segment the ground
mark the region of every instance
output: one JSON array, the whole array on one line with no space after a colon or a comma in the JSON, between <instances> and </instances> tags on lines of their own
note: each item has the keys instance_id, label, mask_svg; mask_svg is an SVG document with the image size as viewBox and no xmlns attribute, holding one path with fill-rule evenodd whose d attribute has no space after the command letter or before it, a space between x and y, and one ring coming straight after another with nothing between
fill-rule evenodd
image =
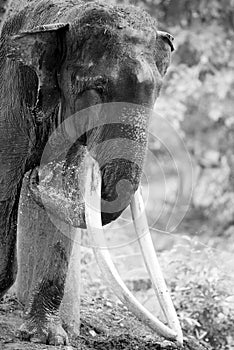
<instances>
[{"instance_id":1,"label":"ground","mask_svg":"<svg viewBox=\"0 0 234 350\"><path fill-rule=\"evenodd\" d=\"M79 349L85 350L92 349L102 350L115 349L123 349L130 350L137 349L141 350L145 349L164 350L176 349L175 344L157 338L129 313L127 309L121 305L113 303L110 299L104 299L99 297L91 298L86 298L82 300L81 308L82 312L81 323L81 332L79 337L71 339L71 346L58 347L34 344L26 342L22 342L17 339L15 335L15 331L22 321L22 306L18 304L17 300L13 297L10 298L5 298L5 301L0 304L0 322L1 326L0 345L1 350L51 350L62 349L66 350ZM185 341L185 350L200 349L209 349L208 346L202 346L202 343L191 339Z\"/></svg>"}]
</instances>

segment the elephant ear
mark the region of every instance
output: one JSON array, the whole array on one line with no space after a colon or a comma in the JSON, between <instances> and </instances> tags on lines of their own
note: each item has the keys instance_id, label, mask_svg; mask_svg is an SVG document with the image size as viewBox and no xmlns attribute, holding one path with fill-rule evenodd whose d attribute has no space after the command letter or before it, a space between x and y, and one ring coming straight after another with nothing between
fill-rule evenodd
<instances>
[{"instance_id":1,"label":"elephant ear","mask_svg":"<svg viewBox=\"0 0 234 350\"><path fill-rule=\"evenodd\" d=\"M65 55L66 50L65 39L65 34L69 27L69 24L59 23L55 23L36 27L30 30L21 32L10 39L7 50L7 58L15 61L19 63L20 71L22 75L27 71L33 70L32 75L36 73L38 80L37 96L35 100L36 103L33 107L43 112L48 113L58 102L59 94L59 90L57 82L57 76ZM24 79L26 86L22 89L27 90L27 81Z\"/></svg>"},{"instance_id":2,"label":"elephant ear","mask_svg":"<svg viewBox=\"0 0 234 350\"><path fill-rule=\"evenodd\" d=\"M171 58L171 54L174 50L174 44L173 46L174 37L170 34L166 32L162 31L157 31L156 45L155 54L156 64L159 72L163 77L165 74L169 66Z\"/></svg>"}]
</instances>

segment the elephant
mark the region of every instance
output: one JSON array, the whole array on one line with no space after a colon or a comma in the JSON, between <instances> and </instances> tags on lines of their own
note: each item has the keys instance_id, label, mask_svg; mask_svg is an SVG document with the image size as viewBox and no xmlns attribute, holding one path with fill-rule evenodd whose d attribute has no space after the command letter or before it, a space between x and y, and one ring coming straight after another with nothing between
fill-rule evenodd
<instances>
[{"instance_id":1,"label":"elephant","mask_svg":"<svg viewBox=\"0 0 234 350\"><path fill-rule=\"evenodd\" d=\"M102 107L112 103L125 103L139 106L148 110L152 109L159 94L164 76L170 63L171 52L173 51L173 38L170 34L158 30L156 20L140 8L132 6L120 6L100 1L66 0L31 0L22 9L7 19L2 29L0 43L0 220L0 300L14 282L17 272L16 248L18 207L23 178L28 171L32 171L32 178L37 182L35 170L39 167L44 150L50 137L57 128L73 114L96 106L96 117L102 118ZM127 179L131 185L123 198L120 209L109 212L102 207L102 220L103 226L117 218L130 202L131 196L139 186L147 144L147 132L149 116L137 112L131 125L118 123L89 128L88 132L81 133L69 151L67 170L72 164L77 170L80 166L80 154L92 150L91 145L118 138L127 138L140 144L140 148L131 150L131 160L113 159L101 166L102 186L102 199L109 204L116 199L116 184L123 179ZM25 322L19 331L23 339L58 345L67 343L67 335L61 324L58 311L62 299L69 258L69 252L62 246L57 245L53 251L55 263L50 268L49 275L43 276L34 292ZM104 151L100 148L99 152L93 152L92 156L100 163ZM85 219L75 225L85 228ZM120 119L124 112L120 107ZM84 218L82 206L80 216ZM73 185L67 181L68 187Z\"/></svg>"}]
</instances>

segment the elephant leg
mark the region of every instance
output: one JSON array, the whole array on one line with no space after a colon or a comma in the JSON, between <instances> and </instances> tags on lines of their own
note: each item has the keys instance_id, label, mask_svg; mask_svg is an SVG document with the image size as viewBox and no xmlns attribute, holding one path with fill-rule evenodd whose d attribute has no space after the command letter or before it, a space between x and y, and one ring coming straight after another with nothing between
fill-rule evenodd
<instances>
[{"instance_id":1,"label":"elephant leg","mask_svg":"<svg viewBox=\"0 0 234 350\"><path fill-rule=\"evenodd\" d=\"M4 295L14 282L16 277L17 271L16 245L17 235L17 222L20 193L28 156L29 141L27 135L23 129L23 125L19 125L16 120L16 116L8 112L4 114L6 101L4 96L1 95L2 91L0 93L1 106L0 111L0 298Z\"/></svg>"},{"instance_id":2,"label":"elephant leg","mask_svg":"<svg viewBox=\"0 0 234 350\"><path fill-rule=\"evenodd\" d=\"M72 245L72 240L55 227L48 216L45 210L38 206L30 195L26 186L23 186L21 197L21 203L20 210L22 213L19 218L19 266L18 289L20 292L21 284L24 289L28 288L22 296L25 300L26 304L25 321L18 331L19 337L23 340L29 340L33 342L44 343L55 345L63 345L68 343L67 335L62 326L59 311L60 306L64 293L66 278ZM28 265L29 270L24 271L21 269Z\"/></svg>"},{"instance_id":3,"label":"elephant leg","mask_svg":"<svg viewBox=\"0 0 234 350\"><path fill-rule=\"evenodd\" d=\"M13 284L15 280L17 272L16 246L17 222L18 205L20 193L19 189L17 194L8 200L0 201L0 300L8 290Z\"/></svg>"}]
</instances>

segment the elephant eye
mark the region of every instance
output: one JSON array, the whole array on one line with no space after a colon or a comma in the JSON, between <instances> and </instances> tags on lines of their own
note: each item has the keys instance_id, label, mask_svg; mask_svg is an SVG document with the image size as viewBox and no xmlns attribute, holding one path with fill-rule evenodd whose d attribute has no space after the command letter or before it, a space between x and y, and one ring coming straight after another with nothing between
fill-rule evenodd
<instances>
[{"instance_id":1,"label":"elephant eye","mask_svg":"<svg viewBox=\"0 0 234 350\"><path fill-rule=\"evenodd\" d=\"M150 95L155 88L155 82L153 81L147 80L149 81L145 81L144 84L144 88L146 93Z\"/></svg>"},{"instance_id":2,"label":"elephant eye","mask_svg":"<svg viewBox=\"0 0 234 350\"><path fill-rule=\"evenodd\" d=\"M84 77L76 76L75 82L73 84L73 89L72 87L73 93L78 95L88 90L93 90L91 89L98 91L98 93L103 94L106 89L108 80L107 79L107 78L101 76L91 77Z\"/></svg>"},{"instance_id":3,"label":"elephant eye","mask_svg":"<svg viewBox=\"0 0 234 350\"><path fill-rule=\"evenodd\" d=\"M106 86L102 85L98 85L95 87L95 91L96 89L99 94L103 94L105 92L106 88Z\"/></svg>"}]
</instances>

